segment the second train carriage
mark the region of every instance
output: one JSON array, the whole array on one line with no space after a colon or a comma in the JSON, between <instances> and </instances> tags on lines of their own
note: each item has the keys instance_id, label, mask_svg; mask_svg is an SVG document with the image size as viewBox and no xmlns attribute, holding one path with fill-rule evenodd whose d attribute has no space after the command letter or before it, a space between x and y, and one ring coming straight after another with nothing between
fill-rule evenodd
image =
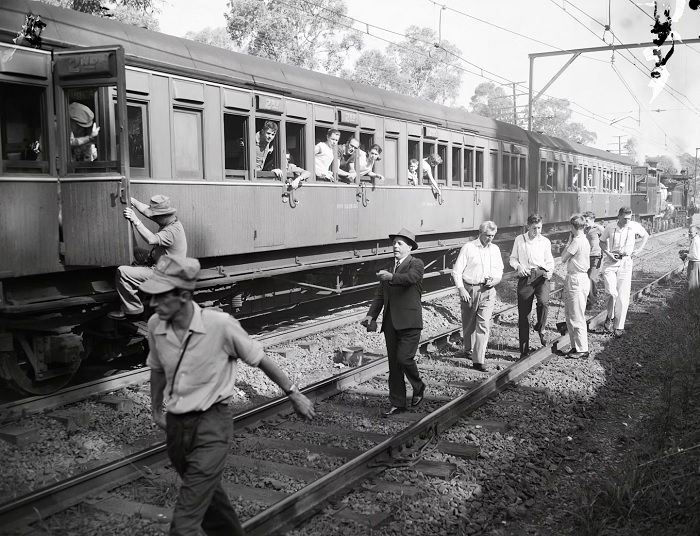
<instances>
[{"instance_id":1,"label":"second train carriage","mask_svg":"<svg viewBox=\"0 0 700 536\"><path fill-rule=\"evenodd\" d=\"M81 338L86 322L101 318L116 300L113 284L114 267L133 262L133 247L140 245L122 214L130 196L146 201L157 192L171 197L187 233L191 256L199 257L204 268L199 286L212 301L240 295L248 281L284 277L287 286L337 290L356 284L360 270L392 254L384 237L404 225L420 235L422 256L436 273L483 219L493 219L502 229L522 226L528 212L539 210L548 222L565 222L573 211L592 209L601 217L612 216L620 205L631 204L637 213L646 214L644 193L634 194L629 161L598 150L523 131L516 126L344 80L26 0L7 0L0 9L0 150L0 334L0 375L26 391L51 389L74 370L94 340ZM331 127L341 130L341 143L354 136L366 147L377 142L384 150L375 170L385 176L383 183L331 183L312 179L285 202L283 185L271 171L255 171L255 136L267 120L279 126L270 167L285 169L284 154L288 150L299 167L314 170L314 147ZM93 110L100 132L95 142L97 159L88 162L76 161L70 148L69 104L77 101ZM436 153L443 159L432 171L442 190L435 196L428 185L408 186L408 160ZM47 22L43 51L9 45L30 10ZM112 357L122 352L122 328L107 326L112 338L101 337L100 352Z\"/></svg>"}]
</instances>

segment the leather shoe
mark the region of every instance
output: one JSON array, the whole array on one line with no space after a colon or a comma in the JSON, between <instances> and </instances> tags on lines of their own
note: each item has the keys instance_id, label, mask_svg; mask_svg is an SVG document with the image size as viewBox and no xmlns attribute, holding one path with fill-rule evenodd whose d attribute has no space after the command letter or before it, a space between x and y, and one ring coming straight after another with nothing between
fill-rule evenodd
<instances>
[{"instance_id":1,"label":"leather shoe","mask_svg":"<svg viewBox=\"0 0 700 536\"><path fill-rule=\"evenodd\" d=\"M419 405L423 400L426 387L426 386L425 382L422 382L421 388L414 393L413 394L411 400L411 406L415 407Z\"/></svg>"},{"instance_id":2,"label":"leather shoe","mask_svg":"<svg viewBox=\"0 0 700 536\"><path fill-rule=\"evenodd\" d=\"M604 322L603 326L604 330L609 332L613 331L612 328L612 320L610 317L606 317L606 319Z\"/></svg>"},{"instance_id":3,"label":"leather shoe","mask_svg":"<svg viewBox=\"0 0 700 536\"><path fill-rule=\"evenodd\" d=\"M528 349L521 352L520 357L521 359L528 356L529 355L535 351L531 348L528 348Z\"/></svg>"},{"instance_id":4,"label":"leather shoe","mask_svg":"<svg viewBox=\"0 0 700 536\"><path fill-rule=\"evenodd\" d=\"M485 364L481 363L473 363L472 368L475 370L483 372L488 372L488 369Z\"/></svg>"},{"instance_id":5,"label":"leather shoe","mask_svg":"<svg viewBox=\"0 0 700 536\"><path fill-rule=\"evenodd\" d=\"M548 339L546 335L543 331L539 331L538 333L540 341L543 347L548 345Z\"/></svg>"},{"instance_id":6,"label":"leather shoe","mask_svg":"<svg viewBox=\"0 0 700 536\"><path fill-rule=\"evenodd\" d=\"M382 412L382 416L385 417L389 417L406 411L406 408L400 407L392 406L386 411Z\"/></svg>"},{"instance_id":7,"label":"leather shoe","mask_svg":"<svg viewBox=\"0 0 700 536\"><path fill-rule=\"evenodd\" d=\"M587 359L589 356L589 352L585 352L569 351L566 355L565 357L569 359Z\"/></svg>"},{"instance_id":8,"label":"leather shoe","mask_svg":"<svg viewBox=\"0 0 700 536\"><path fill-rule=\"evenodd\" d=\"M625 335L623 334L625 333L623 329L616 329L615 328L614 333L615 338L621 338Z\"/></svg>"}]
</instances>

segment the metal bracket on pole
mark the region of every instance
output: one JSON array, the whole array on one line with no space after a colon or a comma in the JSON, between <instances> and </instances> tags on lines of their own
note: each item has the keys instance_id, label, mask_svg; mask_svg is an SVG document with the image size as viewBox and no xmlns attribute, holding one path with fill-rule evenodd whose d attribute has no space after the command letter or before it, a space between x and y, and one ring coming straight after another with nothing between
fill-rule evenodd
<instances>
[{"instance_id":1,"label":"metal bracket on pole","mask_svg":"<svg viewBox=\"0 0 700 536\"><path fill-rule=\"evenodd\" d=\"M537 100L556 80L568 67L576 58L580 56L581 52L577 52L573 54L573 55L538 93L533 99L533 102Z\"/></svg>"}]
</instances>

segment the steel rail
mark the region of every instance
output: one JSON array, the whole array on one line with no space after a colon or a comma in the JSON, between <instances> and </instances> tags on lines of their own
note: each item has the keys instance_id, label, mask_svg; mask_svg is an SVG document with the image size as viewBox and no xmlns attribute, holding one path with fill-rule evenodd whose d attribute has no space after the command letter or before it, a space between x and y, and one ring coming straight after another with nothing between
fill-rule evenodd
<instances>
[{"instance_id":1,"label":"steel rail","mask_svg":"<svg viewBox=\"0 0 700 536\"><path fill-rule=\"evenodd\" d=\"M293 494L280 501L246 521L243 525L246 534L264 536L283 533L294 528L311 515L327 500L347 490L378 471L378 467L391 461L395 453L412 450L418 439L430 440L455 423L465 414L474 410L494 395L501 392L553 357L555 349L567 348L569 335L561 335L549 346L544 347L522 358L495 375L490 377L471 390L441 407L410 426ZM661 282L679 271L682 267L669 271L633 294L633 299L640 297L645 289ZM594 318L607 313L603 311Z\"/></svg>"}]
</instances>

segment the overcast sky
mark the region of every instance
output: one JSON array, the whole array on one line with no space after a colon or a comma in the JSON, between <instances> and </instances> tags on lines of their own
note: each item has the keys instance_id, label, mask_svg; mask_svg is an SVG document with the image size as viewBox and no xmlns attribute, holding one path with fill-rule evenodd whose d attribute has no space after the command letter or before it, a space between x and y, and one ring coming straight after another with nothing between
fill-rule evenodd
<instances>
[{"instance_id":1,"label":"overcast sky","mask_svg":"<svg viewBox=\"0 0 700 536\"><path fill-rule=\"evenodd\" d=\"M603 46L603 25L607 24L610 6L610 28L624 44L651 42L653 3L628 0L444 0L437 5L430 0L346 0L349 17L401 33L411 24L431 27L437 32L441 22L442 38L456 45L462 52L461 57L479 67L462 62L464 69L478 72L504 83L510 81L527 83L529 68L528 54L563 49ZM645 59L643 50L608 52L580 55L547 91L548 95L568 98L573 102L574 118L598 134L597 147L617 150L618 136L636 136L645 154L677 153L683 151L693 154L700 143L700 45L677 45L668 65L670 92L662 91L653 101L648 72L653 64ZM227 0L165 0L160 18L162 32L183 36L187 31L224 25ZM670 0L684 10L675 13L673 27L682 38L697 38L700 33L700 12L689 10L686 0ZM567 60L567 56L536 59L534 88L542 88ZM467 105L475 86L485 79L465 72L462 79L461 103ZM365 48L385 49L386 42L365 34ZM402 38L370 27L370 32L394 41ZM502 30L487 23L520 33L541 43ZM518 96L518 105L527 105L527 95ZM453 10L460 11L487 22L477 21ZM636 56L637 69L627 59L632 60L631 51ZM609 43L612 37L608 32L605 38ZM519 93L526 93L525 86L521 86ZM453 9L440 9L441 4ZM367 27L357 22L358 29Z\"/></svg>"}]
</instances>

